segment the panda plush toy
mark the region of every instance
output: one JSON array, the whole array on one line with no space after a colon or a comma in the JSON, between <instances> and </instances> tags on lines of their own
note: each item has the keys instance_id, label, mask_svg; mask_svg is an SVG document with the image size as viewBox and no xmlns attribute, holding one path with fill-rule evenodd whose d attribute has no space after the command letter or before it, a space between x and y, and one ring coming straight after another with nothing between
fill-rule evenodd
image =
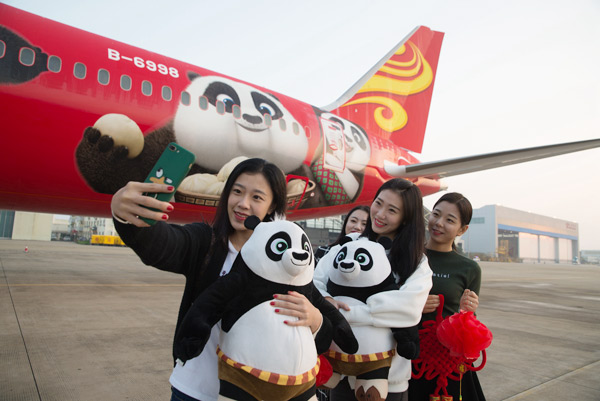
<instances>
[{"instance_id":1,"label":"panda plush toy","mask_svg":"<svg viewBox=\"0 0 600 401\"><path fill-rule=\"evenodd\" d=\"M200 354L209 338L212 326L221 320L221 329L218 349L213 351L219 355L220 397L241 400L301 400L316 399L316 376L319 370L318 355L328 349L333 340L342 349L350 353L357 352L358 344L347 321L333 305L324 299L313 284L314 260L310 242L302 228L295 223L283 220L262 222L252 215L245 222L247 228L255 230L240 251L229 274L222 277L205 290L196 300L184 318L175 339L175 356L183 363ZM270 303L273 299L273 294L284 293L295 291L304 295L323 314L323 323L315 337L308 326L294 327L283 323L293 317L276 314Z\"/></svg>"},{"instance_id":2,"label":"panda plush toy","mask_svg":"<svg viewBox=\"0 0 600 401\"><path fill-rule=\"evenodd\" d=\"M324 386L332 389L339 383L342 374L348 377L358 400L385 400L388 392L387 379L393 356L396 353L410 360L418 355L418 337L410 336L414 328L397 328L377 327L369 325L351 325L359 344L358 352L353 354L344 353L342 348L335 342L325 355L333 367L334 374ZM327 292L335 299L346 303L350 308L360 304L366 304L368 300L380 296L385 296L385 292L398 290L386 252L392 241L384 237L377 243L363 236L355 240L347 235L336 248L330 250L335 256L323 259L324 263L332 263L327 284Z\"/></svg>"}]
</instances>

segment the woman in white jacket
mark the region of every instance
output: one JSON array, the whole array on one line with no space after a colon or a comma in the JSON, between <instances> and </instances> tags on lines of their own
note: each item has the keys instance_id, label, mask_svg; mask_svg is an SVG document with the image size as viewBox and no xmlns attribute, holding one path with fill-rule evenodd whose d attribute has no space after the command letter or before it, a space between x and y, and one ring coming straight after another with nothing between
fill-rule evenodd
<instances>
[{"instance_id":1,"label":"woman in white jacket","mask_svg":"<svg viewBox=\"0 0 600 401\"><path fill-rule=\"evenodd\" d=\"M386 182L380 187L370 208L370 213L366 229L362 235L374 241L384 235L392 240L392 246L388 254L394 276L399 287L399 291L390 291L383 296L373 297L364 305L350 307L344 303L333 299L327 291L327 284L329 276L329 270L333 264L330 259L336 255L335 246L320 260L314 275L315 284L324 296L337 306L351 325L369 325L380 327L408 328L418 325L429 292L432 286L432 273L424 253L425 232L422 197L419 188L411 182L400 178L396 178ZM388 391L387 400L406 400L406 392L411 374L411 361L396 354L393 358L388 380ZM330 394L331 401L357 400L347 380L343 380Z\"/></svg>"}]
</instances>

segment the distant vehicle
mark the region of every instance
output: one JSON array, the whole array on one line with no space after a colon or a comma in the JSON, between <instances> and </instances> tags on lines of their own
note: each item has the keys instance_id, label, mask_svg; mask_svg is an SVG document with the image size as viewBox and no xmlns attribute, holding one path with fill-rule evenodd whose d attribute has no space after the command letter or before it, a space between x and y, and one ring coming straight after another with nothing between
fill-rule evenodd
<instances>
[{"instance_id":1,"label":"distant vehicle","mask_svg":"<svg viewBox=\"0 0 600 401\"><path fill-rule=\"evenodd\" d=\"M479 256L474 256L473 259L475 262L480 262L480 260Z\"/></svg>"},{"instance_id":2,"label":"distant vehicle","mask_svg":"<svg viewBox=\"0 0 600 401\"><path fill-rule=\"evenodd\" d=\"M120 246L126 246L119 236L105 235L92 235L90 242L91 245L99 245Z\"/></svg>"}]
</instances>

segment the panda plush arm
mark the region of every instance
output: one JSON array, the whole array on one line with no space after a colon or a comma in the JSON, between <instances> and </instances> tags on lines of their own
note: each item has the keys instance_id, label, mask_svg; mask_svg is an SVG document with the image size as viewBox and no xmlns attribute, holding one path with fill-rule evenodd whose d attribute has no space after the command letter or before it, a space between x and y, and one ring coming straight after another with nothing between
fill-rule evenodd
<instances>
[{"instance_id":1,"label":"panda plush arm","mask_svg":"<svg viewBox=\"0 0 600 401\"><path fill-rule=\"evenodd\" d=\"M323 297L331 297L327 290L327 284L329 280L329 275L331 267L333 264L332 258L334 258L337 253L340 247L336 245L330 249L328 253L323 256L319 261L316 267L314 272L313 281L316 287L319 291Z\"/></svg>"},{"instance_id":2,"label":"panda plush arm","mask_svg":"<svg viewBox=\"0 0 600 401\"><path fill-rule=\"evenodd\" d=\"M351 354L356 353L358 349L358 342L354 335L348 322L336 308L320 294L319 290L311 283L312 293L309 298L311 302L321 313L323 317L323 322L321 327L317 333L315 340L317 351L320 354L328 350L331 344L332 340L345 352Z\"/></svg>"},{"instance_id":3,"label":"panda plush arm","mask_svg":"<svg viewBox=\"0 0 600 401\"><path fill-rule=\"evenodd\" d=\"M209 339L212 327L221 319L231 303L237 301L248 285L247 269L237 267L242 260L238 255L229 274L220 278L212 284L196 299L183 319L175 337L174 351L175 357L185 363L188 360L200 355Z\"/></svg>"},{"instance_id":4,"label":"panda plush arm","mask_svg":"<svg viewBox=\"0 0 600 401\"><path fill-rule=\"evenodd\" d=\"M350 311L340 311L349 322L354 325L369 325L377 327L409 327L417 325L421 319L423 308L432 285L432 272L428 264L427 258L423 255L421 262L416 270L398 290L388 291L369 297L365 305L353 305Z\"/></svg>"}]
</instances>

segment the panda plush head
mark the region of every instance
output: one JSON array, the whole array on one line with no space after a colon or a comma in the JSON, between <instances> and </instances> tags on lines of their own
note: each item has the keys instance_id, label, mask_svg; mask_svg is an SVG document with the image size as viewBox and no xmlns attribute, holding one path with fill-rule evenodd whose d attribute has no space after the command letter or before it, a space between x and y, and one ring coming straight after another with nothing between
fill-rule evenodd
<instances>
[{"instance_id":1,"label":"panda plush head","mask_svg":"<svg viewBox=\"0 0 600 401\"><path fill-rule=\"evenodd\" d=\"M313 281L314 267L314 259L311 244L306 234L298 224L284 220L278 220L267 222L261 222L257 216L250 216L245 221L245 226L254 231L240 251L241 257L250 270L259 276L273 282L298 286L306 285Z\"/></svg>"},{"instance_id":2,"label":"panda plush head","mask_svg":"<svg viewBox=\"0 0 600 401\"><path fill-rule=\"evenodd\" d=\"M353 241L350 237L345 237L342 241L333 260L333 268L330 273L329 280L335 284L347 287L371 287L382 283L389 277L392 271L390 263L387 256L386 251L391 245L391 241L386 238L382 238L382 243L371 241L365 237L361 237Z\"/></svg>"},{"instance_id":3,"label":"panda plush head","mask_svg":"<svg viewBox=\"0 0 600 401\"><path fill-rule=\"evenodd\" d=\"M191 103L179 105L174 120L174 130L176 141L196 155L196 163L205 169L217 171L229 161L239 156L264 158L277 165L286 173L299 168L305 160L308 150L308 141L304 129L284 106L277 97L272 94L233 80L217 76L204 76L190 75L191 82L185 91L190 95Z\"/></svg>"}]
</instances>

